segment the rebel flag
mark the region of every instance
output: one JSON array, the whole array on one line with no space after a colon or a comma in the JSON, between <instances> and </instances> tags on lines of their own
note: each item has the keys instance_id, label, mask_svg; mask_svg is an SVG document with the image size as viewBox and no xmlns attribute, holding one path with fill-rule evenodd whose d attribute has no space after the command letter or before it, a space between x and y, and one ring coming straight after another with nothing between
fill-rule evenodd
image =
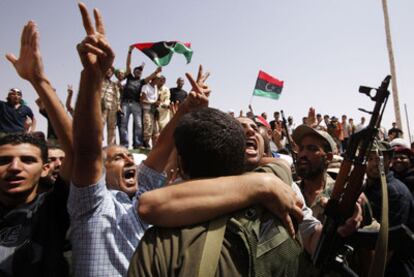
<instances>
[{"instance_id":1,"label":"rebel flag","mask_svg":"<svg viewBox=\"0 0 414 277\"><path fill-rule=\"evenodd\" d=\"M184 55L188 63L190 63L193 54L193 50L191 48L191 43L184 43L176 41L159 41L161 42L147 43L139 43L132 45L136 48L143 52L147 56L158 66L163 66L168 65L172 57L173 53L178 53Z\"/></svg>"},{"instance_id":2,"label":"rebel flag","mask_svg":"<svg viewBox=\"0 0 414 277\"><path fill-rule=\"evenodd\" d=\"M283 86L284 82L279 80L276 78L260 70L253 94L254 96L258 96L270 98L275 100L279 99Z\"/></svg>"}]
</instances>

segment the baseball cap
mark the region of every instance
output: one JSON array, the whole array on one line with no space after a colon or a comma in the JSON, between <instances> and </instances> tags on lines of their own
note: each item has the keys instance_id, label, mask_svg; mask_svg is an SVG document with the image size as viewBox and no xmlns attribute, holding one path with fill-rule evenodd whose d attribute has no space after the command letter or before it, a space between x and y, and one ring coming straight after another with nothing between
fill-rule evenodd
<instances>
[{"instance_id":1,"label":"baseball cap","mask_svg":"<svg viewBox=\"0 0 414 277\"><path fill-rule=\"evenodd\" d=\"M255 116L255 120L254 120L256 124L264 126L268 128L269 129L271 129L271 127L269 123L261 116Z\"/></svg>"},{"instance_id":2,"label":"baseball cap","mask_svg":"<svg viewBox=\"0 0 414 277\"><path fill-rule=\"evenodd\" d=\"M414 153L410 148L406 148L401 146L395 146L397 147L393 147L395 155L396 154L402 154L407 155L410 159L413 158L414 158Z\"/></svg>"},{"instance_id":3,"label":"baseball cap","mask_svg":"<svg viewBox=\"0 0 414 277\"><path fill-rule=\"evenodd\" d=\"M335 153L337 152L337 147L335 142L333 138L326 132L321 130L317 130L310 127L306 125L302 124L295 129L292 135L293 140L296 144L300 144L300 143L304 137L311 134L319 137L328 143L332 152Z\"/></svg>"}]
</instances>

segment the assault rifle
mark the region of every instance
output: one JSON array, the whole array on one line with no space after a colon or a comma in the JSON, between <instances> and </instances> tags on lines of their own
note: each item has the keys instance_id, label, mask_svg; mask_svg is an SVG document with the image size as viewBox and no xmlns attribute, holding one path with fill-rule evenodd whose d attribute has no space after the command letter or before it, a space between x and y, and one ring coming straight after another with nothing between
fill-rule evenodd
<instances>
[{"instance_id":1,"label":"assault rifle","mask_svg":"<svg viewBox=\"0 0 414 277\"><path fill-rule=\"evenodd\" d=\"M287 147L286 147L290 153L292 157L293 161L294 168L296 167L297 161L297 154L294 150L292 141L288 128L286 118L285 118L283 110L281 110L282 122L282 126L285 132L287 140Z\"/></svg>"},{"instance_id":2,"label":"assault rifle","mask_svg":"<svg viewBox=\"0 0 414 277\"><path fill-rule=\"evenodd\" d=\"M313 261L315 265L325 271L334 268L338 268L338 263L341 263L341 259L337 257L340 251L342 251L344 246L344 241L337 232L337 228L345 222L354 213L355 204L364 188L363 183L367 160L372 144L377 134L383 114L389 95L388 87L391 79L389 74L382 82L379 88L375 89L368 87L360 86L359 92L367 95L375 104L373 111L367 111L363 109L358 109L364 112L371 114L371 118L367 127L361 131L351 136L348 147L334 186L333 191L325 209L325 220L322 233L315 252L313 256Z\"/></svg>"}]
</instances>

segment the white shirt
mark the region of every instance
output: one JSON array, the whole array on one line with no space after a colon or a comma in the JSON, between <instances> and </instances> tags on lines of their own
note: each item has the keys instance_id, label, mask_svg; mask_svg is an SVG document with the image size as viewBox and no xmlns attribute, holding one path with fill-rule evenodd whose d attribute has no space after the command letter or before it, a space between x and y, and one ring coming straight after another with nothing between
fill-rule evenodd
<instances>
[{"instance_id":1,"label":"white shirt","mask_svg":"<svg viewBox=\"0 0 414 277\"><path fill-rule=\"evenodd\" d=\"M356 132L358 132L365 128L365 124L361 124L361 123L357 125L355 131Z\"/></svg>"},{"instance_id":2,"label":"white shirt","mask_svg":"<svg viewBox=\"0 0 414 277\"><path fill-rule=\"evenodd\" d=\"M140 102L142 103L142 107L144 110L148 110L151 108L151 104L154 104L158 99L158 95L159 95L157 86L152 86L151 84L147 84L143 86L141 90L144 101Z\"/></svg>"}]
</instances>

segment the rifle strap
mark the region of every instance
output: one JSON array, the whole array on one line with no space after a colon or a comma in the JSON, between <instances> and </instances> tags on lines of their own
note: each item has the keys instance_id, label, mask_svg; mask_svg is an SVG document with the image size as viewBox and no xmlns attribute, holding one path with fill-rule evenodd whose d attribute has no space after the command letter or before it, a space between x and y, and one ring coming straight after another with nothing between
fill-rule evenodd
<instances>
[{"instance_id":1,"label":"rifle strap","mask_svg":"<svg viewBox=\"0 0 414 277\"><path fill-rule=\"evenodd\" d=\"M374 259L370 266L369 276L384 276L387 258L388 242L388 196L387 183L385 174L384 163L384 158L381 151L377 150L379 158L379 163L378 168L380 173L382 198L381 216L380 229L375 248L375 254Z\"/></svg>"},{"instance_id":2,"label":"rifle strap","mask_svg":"<svg viewBox=\"0 0 414 277\"><path fill-rule=\"evenodd\" d=\"M225 233L228 216L224 216L217 219L210 221L207 232L206 239L204 244L202 256L200 262L198 277L211 277L215 276L221 251Z\"/></svg>"}]
</instances>

